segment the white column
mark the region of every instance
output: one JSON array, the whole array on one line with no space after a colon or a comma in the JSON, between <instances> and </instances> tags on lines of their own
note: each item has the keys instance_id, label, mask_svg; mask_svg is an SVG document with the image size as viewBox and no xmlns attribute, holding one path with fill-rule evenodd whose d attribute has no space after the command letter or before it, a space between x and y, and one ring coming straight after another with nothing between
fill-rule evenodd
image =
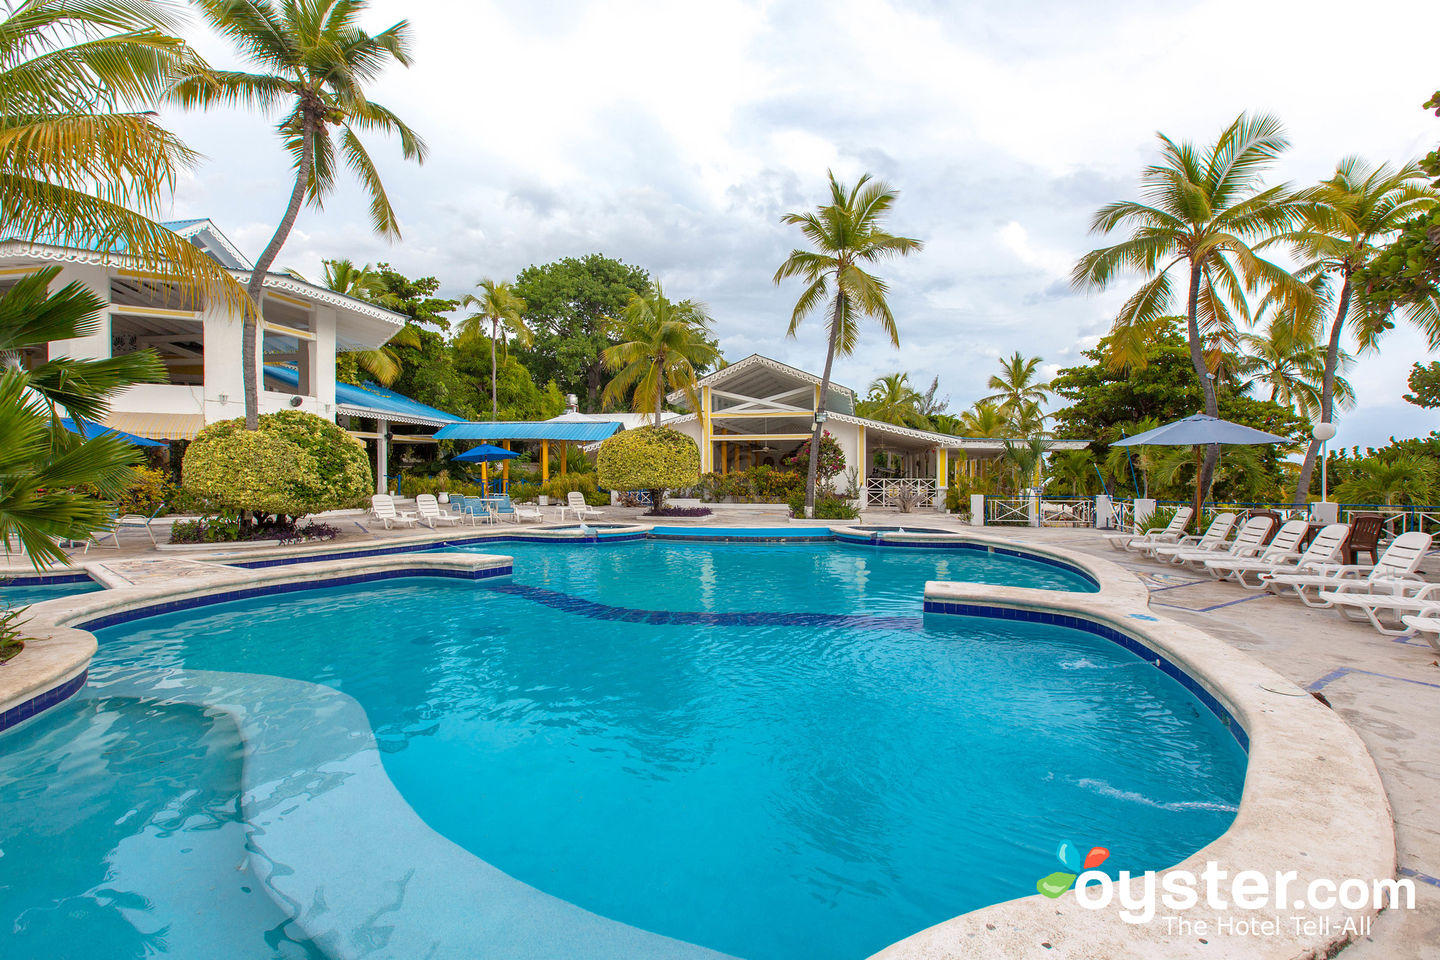
<instances>
[{"instance_id":1,"label":"white column","mask_svg":"<svg viewBox=\"0 0 1440 960\"><path fill-rule=\"evenodd\" d=\"M108 308L101 307L102 321L88 336L66 340L53 341L49 344L48 357L53 360L64 356L79 359L106 359L112 356L111 326ZM110 268L101 265L81 264L68 264L63 266L58 275L50 284L50 292L55 292L72 282L80 282L108 307L110 300Z\"/></svg>"},{"instance_id":2,"label":"white column","mask_svg":"<svg viewBox=\"0 0 1440 960\"><path fill-rule=\"evenodd\" d=\"M982 494L971 494L970 499L970 525L975 526L985 526L985 496Z\"/></svg>"},{"instance_id":3,"label":"white column","mask_svg":"<svg viewBox=\"0 0 1440 960\"><path fill-rule=\"evenodd\" d=\"M1330 524L1338 522L1340 504L1336 502L1323 502L1317 501L1309 504L1310 510L1310 521L1316 523Z\"/></svg>"},{"instance_id":4,"label":"white column","mask_svg":"<svg viewBox=\"0 0 1440 960\"><path fill-rule=\"evenodd\" d=\"M1112 498L1105 494L1099 494L1094 497L1094 525L1096 529L1112 529L1114 524L1114 511Z\"/></svg>"},{"instance_id":5,"label":"white column","mask_svg":"<svg viewBox=\"0 0 1440 960\"><path fill-rule=\"evenodd\" d=\"M1134 533L1138 535L1143 533L1156 509L1156 500L1152 498L1138 498L1134 501L1132 518Z\"/></svg>"},{"instance_id":6,"label":"white column","mask_svg":"<svg viewBox=\"0 0 1440 960\"><path fill-rule=\"evenodd\" d=\"M321 415L333 418L335 411L335 392L336 329L337 323L335 309L327 306L317 306L314 315L314 331L316 335L313 357L314 368L313 393Z\"/></svg>"},{"instance_id":7,"label":"white column","mask_svg":"<svg viewBox=\"0 0 1440 960\"><path fill-rule=\"evenodd\" d=\"M376 493L388 493L387 463L388 459L388 436L389 420L377 420L376 427L377 438L376 443Z\"/></svg>"}]
</instances>

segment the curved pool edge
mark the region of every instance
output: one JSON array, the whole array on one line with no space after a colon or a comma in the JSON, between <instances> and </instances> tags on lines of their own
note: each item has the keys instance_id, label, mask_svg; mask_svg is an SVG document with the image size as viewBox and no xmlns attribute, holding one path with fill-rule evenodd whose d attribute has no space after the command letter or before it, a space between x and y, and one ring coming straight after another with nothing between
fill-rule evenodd
<instances>
[{"instance_id":1,"label":"curved pool edge","mask_svg":"<svg viewBox=\"0 0 1440 960\"><path fill-rule=\"evenodd\" d=\"M1210 844L1160 874L1183 870L1199 876L1211 860L1227 871L1297 872L1297 890L1313 879L1387 879L1396 877L1396 842L1388 798L1373 759L1355 730L1304 690L1254 658L1199 629L1151 612L1148 593L1135 575L1108 561L1051 547L1046 552L1088 569L1100 580L1100 593L1074 593L945 581L926 583L925 602L987 608L991 615L1011 611L1069 615L1123 633L1179 668L1239 722L1248 738L1249 761L1239 809L1230 828ZM1281 911L1214 911L1201 904L1181 914L1187 920L1207 922L1209 934L1168 933L1163 905L1149 924L1126 924L1116 906L1097 911L1080 907L1072 893L1053 900L1037 894L972 911L926 929L875 954L872 960L920 960L1037 957L1286 960L1332 956L1357 934L1344 929L1344 920L1375 915L1375 909L1293 913L1330 921L1305 930L1286 920L1274 936L1219 932L1221 919L1265 919Z\"/></svg>"}]
</instances>

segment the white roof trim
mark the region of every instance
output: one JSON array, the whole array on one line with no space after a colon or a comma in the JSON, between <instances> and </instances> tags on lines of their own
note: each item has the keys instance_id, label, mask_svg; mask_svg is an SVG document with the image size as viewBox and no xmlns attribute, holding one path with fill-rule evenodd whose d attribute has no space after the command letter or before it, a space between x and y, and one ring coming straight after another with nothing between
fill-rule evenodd
<instances>
[{"instance_id":1,"label":"white roof trim","mask_svg":"<svg viewBox=\"0 0 1440 960\"><path fill-rule=\"evenodd\" d=\"M868 430L895 435L949 449L1004 450L1008 440L1001 438L964 438L911 428L849 415L827 411L827 422L837 422L863 427ZM1050 450L1064 450L1085 449L1090 441L1046 438ZM661 422L667 426L679 423L696 422L698 414L688 413L667 418ZM797 418L809 419L807 414L797 414ZM1020 438L1011 438L1009 442L1015 442Z\"/></svg>"},{"instance_id":2,"label":"white roof trim","mask_svg":"<svg viewBox=\"0 0 1440 960\"><path fill-rule=\"evenodd\" d=\"M451 420L444 420L391 412L379 409L341 403L336 403L336 410L338 414L364 417L370 419L382 419L390 422L439 427L455 422Z\"/></svg>"},{"instance_id":3,"label":"white roof trim","mask_svg":"<svg viewBox=\"0 0 1440 960\"><path fill-rule=\"evenodd\" d=\"M745 358L707 375L696 382L696 386L712 386L722 382L729 376L754 366L764 366L776 371L816 385L821 384L821 378L807 372L759 354L752 354ZM855 395L854 390L831 380L829 385L830 389L849 395L853 401ZM686 394L683 390L673 392L667 396L667 402L675 402Z\"/></svg>"},{"instance_id":4,"label":"white roof trim","mask_svg":"<svg viewBox=\"0 0 1440 960\"><path fill-rule=\"evenodd\" d=\"M211 219L206 218L201 221L173 231L179 236L189 239L202 232L209 233L216 242L221 247L246 269L253 269L253 262L240 251L218 228Z\"/></svg>"}]
</instances>

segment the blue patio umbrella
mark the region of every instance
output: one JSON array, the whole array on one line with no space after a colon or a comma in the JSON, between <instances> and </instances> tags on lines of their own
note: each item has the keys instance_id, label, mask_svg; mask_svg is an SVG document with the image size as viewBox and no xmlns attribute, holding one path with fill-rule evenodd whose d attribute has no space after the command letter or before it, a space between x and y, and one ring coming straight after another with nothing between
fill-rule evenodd
<instances>
[{"instance_id":1,"label":"blue patio umbrella","mask_svg":"<svg viewBox=\"0 0 1440 960\"><path fill-rule=\"evenodd\" d=\"M1207 415L1197 414L1115 442L1119 446L1142 446L1146 445L1191 446L1196 447L1196 489L1195 510L1198 517L1202 502L1200 458L1199 447L1213 445L1249 445L1283 443L1292 443L1290 439Z\"/></svg>"},{"instance_id":2,"label":"blue patio umbrella","mask_svg":"<svg viewBox=\"0 0 1440 960\"><path fill-rule=\"evenodd\" d=\"M517 452L505 449L491 444L480 444L471 449L452 457L452 461L472 463L486 463L516 458L521 455Z\"/></svg>"},{"instance_id":3,"label":"blue patio umbrella","mask_svg":"<svg viewBox=\"0 0 1440 960\"><path fill-rule=\"evenodd\" d=\"M144 447L164 447L169 445L164 441L159 441L143 437L93 423L86 423L84 436L92 438L107 434L114 435L134 445ZM62 425L71 432L80 433L71 417L61 418Z\"/></svg>"}]
</instances>

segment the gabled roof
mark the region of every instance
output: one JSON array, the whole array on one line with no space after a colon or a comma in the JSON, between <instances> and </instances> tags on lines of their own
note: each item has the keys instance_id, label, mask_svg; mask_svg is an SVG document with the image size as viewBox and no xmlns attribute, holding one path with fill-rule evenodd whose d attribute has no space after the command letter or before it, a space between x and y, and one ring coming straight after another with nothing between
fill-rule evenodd
<instances>
[{"instance_id":1,"label":"gabled roof","mask_svg":"<svg viewBox=\"0 0 1440 960\"><path fill-rule=\"evenodd\" d=\"M209 218L192 219L162 222L162 226L189 240L227 269L248 271L253 269L253 263L241 253L238 249L216 226Z\"/></svg>"},{"instance_id":2,"label":"gabled roof","mask_svg":"<svg viewBox=\"0 0 1440 960\"><path fill-rule=\"evenodd\" d=\"M732 363L701 378L696 383L697 387L722 387L732 381L746 378L761 370L775 374L779 379L792 382L797 386L808 384L819 385L821 378L811 373L759 354L753 354L741 360ZM831 380L829 387L831 392L843 398L843 404L853 410L855 395L854 390ZM679 403L687 398L684 391L674 391L666 397L668 403Z\"/></svg>"},{"instance_id":3,"label":"gabled roof","mask_svg":"<svg viewBox=\"0 0 1440 960\"><path fill-rule=\"evenodd\" d=\"M359 386L336 381L336 405L339 413L370 418L380 418L403 423L434 426L464 422L462 418L414 400L396 392L369 382ZM290 386L297 386L299 381L297 370L290 367L277 365L264 365L264 376Z\"/></svg>"}]
</instances>

